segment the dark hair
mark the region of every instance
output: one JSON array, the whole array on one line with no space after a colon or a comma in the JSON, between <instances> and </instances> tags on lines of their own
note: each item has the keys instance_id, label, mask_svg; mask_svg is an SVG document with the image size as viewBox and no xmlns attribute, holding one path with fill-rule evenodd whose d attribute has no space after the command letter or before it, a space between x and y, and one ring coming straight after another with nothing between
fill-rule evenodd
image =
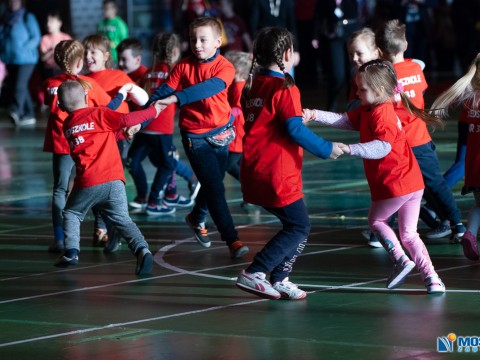
<instances>
[{"instance_id":1,"label":"dark hair","mask_svg":"<svg viewBox=\"0 0 480 360\"><path fill-rule=\"evenodd\" d=\"M406 37L405 35L406 31L406 25L401 23L397 18L392 20L388 21L380 28L376 31L375 36L375 41L377 45L380 49L384 55L395 55L400 53L405 50Z\"/></svg>"},{"instance_id":2,"label":"dark hair","mask_svg":"<svg viewBox=\"0 0 480 360\"><path fill-rule=\"evenodd\" d=\"M385 60L375 59L363 64L358 70L357 75L363 78L372 90L379 92L383 89L385 92L385 101L392 99L396 102L400 100L408 112L422 119L429 125L434 127L438 126L443 128L444 124L441 118L423 109L416 107L410 100L407 94L400 90L398 86L398 81L395 70L391 62ZM398 95L400 99L393 99Z\"/></svg>"},{"instance_id":3,"label":"dark hair","mask_svg":"<svg viewBox=\"0 0 480 360\"><path fill-rule=\"evenodd\" d=\"M116 48L117 53L119 54L124 51L129 49L132 51L132 55L135 57L141 56L142 52L142 45L139 39L130 37L132 38L128 38L121 41Z\"/></svg>"},{"instance_id":4,"label":"dark hair","mask_svg":"<svg viewBox=\"0 0 480 360\"><path fill-rule=\"evenodd\" d=\"M248 98L248 94L252 85L253 74L256 63L264 68L276 63L285 76L284 87L288 88L294 84L294 80L289 74L285 72L285 66L283 63L283 54L289 49L293 48L293 36L286 28L272 27L265 27L256 33L253 45L253 58L252 65L247 83L245 85L242 94L244 97Z\"/></svg>"}]
</instances>

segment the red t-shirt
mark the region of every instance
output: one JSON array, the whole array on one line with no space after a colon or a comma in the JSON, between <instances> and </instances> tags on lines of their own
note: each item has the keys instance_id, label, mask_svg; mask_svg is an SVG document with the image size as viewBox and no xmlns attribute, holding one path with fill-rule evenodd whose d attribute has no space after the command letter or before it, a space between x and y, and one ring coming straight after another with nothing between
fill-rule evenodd
<instances>
[{"instance_id":1,"label":"red t-shirt","mask_svg":"<svg viewBox=\"0 0 480 360\"><path fill-rule=\"evenodd\" d=\"M115 69L106 69L101 71L85 74L89 77L92 78L98 82L112 98L118 94L118 90L124 85L128 83L135 83L125 72ZM122 113L128 113L129 111L128 102L123 102L116 111Z\"/></svg>"},{"instance_id":2,"label":"red t-shirt","mask_svg":"<svg viewBox=\"0 0 480 360\"><path fill-rule=\"evenodd\" d=\"M229 103L232 109L232 113L234 116L234 124L236 136L234 140L229 147L229 151L239 153L243 152L242 141L245 133L244 128L245 121L243 113L240 102L243 88L245 84L245 81L234 81L230 86L228 91L228 95Z\"/></svg>"},{"instance_id":3,"label":"red t-shirt","mask_svg":"<svg viewBox=\"0 0 480 360\"><path fill-rule=\"evenodd\" d=\"M124 170L118 149L116 133L125 127L133 126L155 116L156 112L154 107L150 107L145 110L124 114L102 107L92 107L75 110L65 120L63 127L66 139L70 145L71 155L76 167L76 175L73 187L84 188L116 180L122 180L125 184Z\"/></svg>"},{"instance_id":4,"label":"red t-shirt","mask_svg":"<svg viewBox=\"0 0 480 360\"><path fill-rule=\"evenodd\" d=\"M199 62L197 58L192 55L187 57L179 62L172 70L166 84L173 89L178 90L185 89L211 78L215 77L224 81L226 85L225 89L214 95L202 100L183 105L180 110L179 121L180 130L187 132L197 134L201 134L217 128L227 124L230 119L231 109L228 103L228 88L233 81L235 73L234 67L228 60L219 54L214 60L207 62Z\"/></svg>"},{"instance_id":5,"label":"red t-shirt","mask_svg":"<svg viewBox=\"0 0 480 360\"><path fill-rule=\"evenodd\" d=\"M420 65L411 59L406 59L405 61L393 64L397 75L398 82L404 86L404 91L415 106L423 110L424 106L424 100L423 93L428 87L425 77ZM395 111L400 119L406 134L409 144L413 147L426 144L432 140L427 128L426 124L423 120L408 112L403 105L398 94L394 102Z\"/></svg>"},{"instance_id":6,"label":"red t-shirt","mask_svg":"<svg viewBox=\"0 0 480 360\"><path fill-rule=\"evenodd\" d=\"M171 104L166 107L159 115L158 117L151 121L147 127L145 127L144 132L166 134L173 134L174 130L174 124L176 108L176 104ZM168 64L162 63L156 63L152 70L145 75L142 82L150 97L160 85L164 83L169 74L169 68Z\"/></svg>"},{"instance_id":7,"label":"red t-shirt","mask_svg":"<svg viewBox=\"0 0 480 360\"><path fill-rule=\"evenodd\" d=\"M463 121L469 124L469 130L467 138L465 165L465 178L464 182L465 186L474 187L480 187L480 168L478 165L480 161L480 110L476 109L466 109L465 106L462 110L462 116L461 117Z\"/></svg>"},{"instance_id":8,"label":"red t-shirt","mask_svg":"<svg viewBox=\"0 0 480 360\"><path fill-rule=\"evenodd\" d=\"M240 173L241 187L245 201L265 207L281 207L286 206L302 198L302 179L301 175L303 155L303 149L293 141L287 131L286 120L290 118L302 115L302 107L300 99L300 93L296 85L289 88L283 88L284 79L280 77L261 75L257 75L254 79L249 95L249 100L242 99L245 121L245 135L243 139L243 156Z\"/></svg>"},{"instance_id":9,"label":"red t-shirt","mask_svg":"<svg viewBox=\"0 0 480 360\"><path fill-rule=\"evenodd\" d=\"M140 65L140 67L136 70L127 74L137 85L142 86L143 83L142 83L145 76L148 72L149 70L146 66L142 65Z\"/></svg>"},{"instance_id":10,"label":"red t-shirt","mask_svg":"<svg viewBox=\"0 0 480 360\"><path fill-rule=\"evenodd\" d=\"M45 134L43 149L44 152L50 152L58 154L70 154L70 148L63 132L63 123L68 114L58 107L58 100L57 91L59 86L66 80L77 80L76 76L64 74L59 75L48 79L44 82L44 103L49 106L50 113ZM85 76L80 75L78 77L90 83L92 87L87 90L88 107L99 106L105 106L110 102L111 98L99 84L94 80Z\"/></svg>"},{"instance_id":11,"label":"red t-shirt","mask_svg":"<svg viewBox=\"0 0 480 360\"><path fill-rule=\"evenodd\" d=\"M391 151L384 158L378 159L364 159L364 169L371 193L371 197L373 201L382 200L409 194L424 188L424 184L421 172L416 159L408 143L400 121L396 115L392 103L388 102L379 105L371 109L367 106L362 106L352 111L347 113L348 117L356 130L360 131L360 142L363 143L375 140L387 141L391 146Z\"/></svg>"}]
</instances>

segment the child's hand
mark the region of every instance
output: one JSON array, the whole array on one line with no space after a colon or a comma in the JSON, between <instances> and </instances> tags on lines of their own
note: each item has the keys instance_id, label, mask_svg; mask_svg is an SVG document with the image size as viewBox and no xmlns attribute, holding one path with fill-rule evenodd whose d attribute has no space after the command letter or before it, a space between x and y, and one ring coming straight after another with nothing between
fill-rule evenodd
<instances>
[{"instance_id":1,"label":"child's hand","mask_svg":"<svg viewBox=\"0 0 480 360\"><path fill-rule=\"evenodd\" d=\"M178 98L175 95L171 95L166 98L157 101L160 103L164 105L169 105L173 103L177 103L178 102Z\"/></svg>"},{"instance_id":2,"label":"child's hand","mask_svg":"<svg viewBox=\"0 0 480 360\"><path fill-rule=\"evenodd\" d=\"M341 150L342 150L344 154L350 154L350 149L349 145L342 143L337 143L337 144Z\"/></svg>"},{"instance_id":3,"label":"child's hand","mask_svg":"<svg viewBox=\"0 0 480 360\"><path fill-rule=\"evenodd\" d=\"M342 146L348 146L342 143L339 143L333 142L332 152L329 158L331 159L335 159L344 154L345 153L342 148L344 147ZM349 150L348 151L349 153Z\"/></svg>"},{"instance_id":4,"label":"child's hand","mask_svg":"<svg viewBox=\"0 0 480 360\"><path fill-rule=\"evenodd\" d=\"M304 124L306 124L310 121L315 119L315 111L310 109L303 109L302 114L302 120Z\"/></svg>"},{"instance_id":5,"label":"child's hand","mask_svg":"<svg viewBox=\"0 0 480 360\"><path fill-rule=\"evenodd\" d=\"M127 93L132 91L133 87L134 84L130 83L127 83L120 88L118 92L122 94L125 100L127 97Z\"/></svg>"},{"instance_id":6,"label":"child's hand","mask_svg":"<svg viewBox=\"0 0 480 360\"><path fill-rule=\"evenodd\" d=\"M125 129L124 133L127 140L132 140L134 135L141 130L141 126L142 125L138 124L131 127Z\"/></svg>"},{"instance_id":7,"label":"child's hand","mask_svg":"<svg viewBox=\"0 0 480 360\"><path fill-rule=\"evenodd\" d=\"M155 118L158 117L162 110L163 110L168 106L160 102L163 100L159 100L152 104L155 108L156 110L156 114Z\"/></svg>"}]
</instances>

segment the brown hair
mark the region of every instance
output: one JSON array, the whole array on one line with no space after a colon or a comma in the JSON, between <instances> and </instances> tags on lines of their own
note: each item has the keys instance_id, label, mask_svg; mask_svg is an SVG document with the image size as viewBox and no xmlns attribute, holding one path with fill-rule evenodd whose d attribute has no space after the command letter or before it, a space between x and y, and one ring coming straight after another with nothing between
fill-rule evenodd
<instances>
[{"instance_id":1,"label":"brown hair","mask_svg":"<svg viewBox=\"0 0 480 360\"><path fill-rule=\"evenodd\" d=\"M72 67L76 61L83 59L85 50L83 46L79 41L75 40L63 40L55 46L54 53L54 59L56 63L60 68L64 72L69 75L76 76L72 71ZM89 89L92 87L88 81L78 78L78 80L84 88Z\"/></svg>"},{"instance_id":2,"label":"brown hair","mask_svg":"<svg viewBox=\"0 0 480 360\"><path fill-rule=\"evenodd\" d=\"M107 59L105 65L106 69L112 69L113 65L111 53L110 48L110 42L108 38L103 35L95 34L86 37L83 41L83 45L85 48L85 50L92 49L90 48L98 49L106 55Z\"/></svg>"},{"instance_id":3,"label":"brown hair","mask_svg":"<svg viewBox=\"0 0 480 360\"><path fill-rule=\"evenodd\" d=\"M429 125L433 127L444 127L444 123L441 118L432 114L428 111L419 108L414 105L403 91L398 92L398 80L393 66L390 61L376 59L363 64L359 69L357 75L362 77L374 91L381 92L382 88L385 92L385 101L393 99L396 94L399 94L402 103L407 110L412 114L422 119Z\"/></svg>"},{"instance_id":4,"label":"brown hair","mask_svg":"<svg viewBox=\"0 0 480 360\"><path fill-rule=\"evenodd\" d=\"M397 18L392 20L388 21L380 28L376 31L375 36L375 40L377 45L380 49L384 55L395 55L404 52L405 48L406 38L405 34L406 30L406 25L401 23Z\"/></svg>"},{"instance_id":5,"label":"brown hair","mask_svg":"<svg viewBox=\"0 0 480 360\"><path fill-rule=\"evenodd\" d=\"M252 65L252 58L251 54L245 52L232 50L225 53L225 58L231 62L234 65L237 79L246 80L248 79L249 72Z\"/></svg>"},{"instance_id":6,"label":"brown hair","mask_svg":"<svg viewBox=\"0 0 480 360\"><path fill-rule=\"evenodd\" d=\"M69 112L73 111L80 107L82 101L85 97L85 89L80 82L73 80L66 80L59 86L58 90L58 94L59 104L62 110Z\"/></svg>"},{"instance_id":7,"label":"brown hair","mask_svg":"<svg viewBox=\"0 0 480 360\"><path fill-rule=\"evenodd\" d=\"M191 22L189 27L189 31L190 35L192 34L193 30L199 27L206 26L210 26L215 36L220 37L222 36L222 26L218 20L216 18L212 17L198 17Z\"/></svg>"},{"instance_id":8,"label":"brown hair","mask_svg":"<svg viewBox=\"0 0 480 360\"><path fill-rule=\"evenodd\" d=\"M242 94L246 99L247 97L252 85L254 68L257 64L263 67L267 67L273 64L276 64L284 74L285 78L284 83L284 87L288 88L294 85L294 81L290 74L285 71L285 66L283 63L283 54L289 49L293 49L293 36L287 29L278 27L264 27L256 34L253 45L253 58L248 80L244 87Z\"/></svg>"},{"instance_id":9,"label":"brown hair","mask_svg":"<svg viewBox=\"0 0 480 360\"><path fill-rule=\"evenodd\" d=\"M176 47L180 52L181 46L180 39L178 35L174 33L160 33L156 35L153 44L153 54L155 58L155 62L160 61L165 62L169 67L169 72L174 64L172 54L173 56L173 51Z\"/></svg>"}]
</instances>

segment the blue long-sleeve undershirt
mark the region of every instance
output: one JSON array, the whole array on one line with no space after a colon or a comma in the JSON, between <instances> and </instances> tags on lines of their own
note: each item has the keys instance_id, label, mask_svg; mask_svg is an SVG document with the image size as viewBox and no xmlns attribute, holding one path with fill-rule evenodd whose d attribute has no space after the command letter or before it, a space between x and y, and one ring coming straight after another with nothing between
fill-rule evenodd
<instances>
[{"instance_id":1,"label":"blue long-sleeve undershirt","mask_svg":"<svg viewBox=\"0 0 480 360\"><path fill-rule=\"evenodd\" d=\"M120 93L118 93L115 97L110 100L110 102L105 106L108 108L112 110L116 110L120 106L124 99L123 95Z\"/></svg>"},{"instance_id":2,"label":"blue long-sleeve undershirt","mask_svg":"<svg viewBox=\"0 0 480 360\"><path fill-rule=\"evenodd\" d=\"M177 92L169 86L163 83L154 93L150 98L147 104L149 104L157 100L165 98L173 94L177 97L179 106L202 100L213 96L222 91L226 88L226 83L218 77L214 77Z\"/></svg>"},{"instance_id":3,"label":"blue long-sleeve undershirt","mask_svg":"<svg viewBox=\"0 0 480 360\"><path fill-rule=\"evenodd\" d=\"M292 138L294 142L300 146L314 155L321 158L326 159L330 156L332 152L333 146L332 142L324 140L324 139L316 135L309 129L304 125L300 116L296 116L298 117L293 117L286 120L287 131Z\"/></svg>"}]
</instances>

